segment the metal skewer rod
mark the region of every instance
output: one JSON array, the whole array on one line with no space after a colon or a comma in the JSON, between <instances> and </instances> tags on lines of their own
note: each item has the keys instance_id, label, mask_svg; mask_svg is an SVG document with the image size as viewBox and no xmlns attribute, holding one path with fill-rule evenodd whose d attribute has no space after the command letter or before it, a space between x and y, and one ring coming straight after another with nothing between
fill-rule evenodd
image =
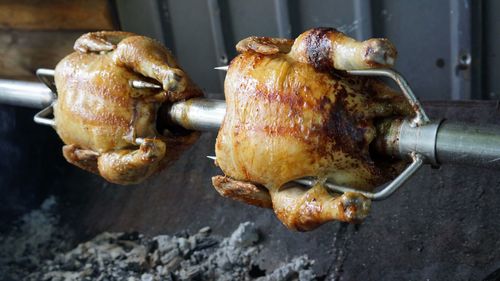
<instances>
[{"instance_id":1,"label":"metal skewer rod","mask_svg":"<svg viewBox=\"0 0 500 281\"><path fill-rule=\"evenodd\" d=\"M55 96L51 90L44 84L37 82L18 81L12 80L0 79L0 104L6 104L34 108L43 108L49 106L55 98Z\"/></svg>"},{"instance_id":2,"label":"metal skewer rod","mask_svg":"<svg viewBox=\"0 0 500 281\"><path fill-rule=\"evenodd\" d=\"M460 164L499 169L500 165L500 125L476 125L447 121L443 122L435 122L419 127L413 127L403 122L394 122L387 135L378 137L377 151L384 155L399 157L407 157L409 151L416 151L422 153L428 161L435 159L434 164ZM223 100L197 98L175 103L170 107L169 115L172 121L188 129L203 131L217 131L225 116L226 105ZM33 108L43 108L51 104L56 98L50 89L41 83L0 79L0 103Z\"/></svg>"}]
</instances>

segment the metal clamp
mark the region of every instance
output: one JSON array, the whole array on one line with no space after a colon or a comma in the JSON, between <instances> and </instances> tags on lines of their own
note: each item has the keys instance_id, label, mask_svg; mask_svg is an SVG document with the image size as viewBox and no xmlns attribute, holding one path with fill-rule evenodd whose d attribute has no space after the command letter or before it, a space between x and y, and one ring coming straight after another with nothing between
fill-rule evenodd
<instances>
[{"instance_id":1,"label":"metal clamp","mask_svg":"<svg viewBox=\"0 0 500 281\"><path fill-rule=\"evenodd\" d=\"M47 107L38 112L34 117L34 122L38 124L46 125L50 126L55 127L55 120L47 117L52 116L53 116L53 105L51 105Z\"/></svg>"},{"instance_id":2,"label":"metal clamp","mask_svg":"<svg viewBox=\"0 0 500 281\"><path fill-rule=\"evenodd\" d=\"M383 200L387 198L391 195L398 189L422 166L424 162L424 157L420 154L416 153L412 153L411 155L413 162L399 175L392 181L381 190L377 192L369 192L342 186L331 184L333 183L325 182L324 184L326 187L333 191L341 193L351 192L355 193L359 193L368 198L374 201L379 201ZM305 185L309 186L313 186L316 182L312 179L306 178L295 180L295 182Z\"/></svg>"},{"instance_id":3,"label":"metal clamp","mask_svg":"<svg viewBox=\"0 0 500 281\"><path fill-rule=\"evenodd\" d=\"M330 183L325 183L325 186L329 188L330 190L342 193L349 192L355 192L363 194L366 197L376 201L386 199L402 186L409 178L415 174L424 163L427 158L423 155L412 150L409 154L413 162L399 175L382 189L377 192L368 192L342 186L335 185ZM414 110L416 115L409 121L411 127L420 127L431 122L419 101L413 93L407 82L400 74L393 70L389 69L368 69L366 70L355 70L347 71L349 74L363 76L381 76L390 78L395 81ZM307 180L302 179L298 181L305 184Z\"/></svg>"},{"instance_id":4,"label":"metal clamp","mask_svg":"<svg viewBox=\"0 0 500 281\"><path fill-rule=\"evenodd\" d=\"M397 72L393 70L389 69L367 69L365 70L355 70L347 71L349 74L361 76L379 76L391 78L392 80L396 82L399 87L416 113L415 117L411 121L411 126L421 126L431 122L424 110L421 104L409 86L406 80Z\"/></svg>"},{"instance_id":5,"label":"metal clamp","mask_svg":"<svg viewBox=\"0 0 500 281\"><path fill-rule=\"evenodd\" d=\"M49 118L49 116L53 116L53 107L54 103L57 99L57 90L55 86L54 77L54 70L50 69L46 69L40 68L42 69L37 69L36 74L40 81L42 82L51 90L55 97L53 102L47 107L38 112L34 117L34 122L38 124L51 126L55 127L55 118Z\"/></svg>"},{"instance_id":6,"label":"metal clamp","mask_svg":"<svg viewBox=\"0 0 500 281\"><path fill-rule=\"evenodd\" d=\"M34 121L38 124L51 126L55 127L55 118L48 118L53 115L53 106L57 99L57 90L54 79L55 70L41 68L36 70L36 74L40 81L44 83L52 92L54 96L53 98L53 102L47 107L38 112L34 117ZM138 89L162 89L162 86L153 83L147 82L140 80L130 80L129 83L131 87Z\"/></svg>"}]
</instances>

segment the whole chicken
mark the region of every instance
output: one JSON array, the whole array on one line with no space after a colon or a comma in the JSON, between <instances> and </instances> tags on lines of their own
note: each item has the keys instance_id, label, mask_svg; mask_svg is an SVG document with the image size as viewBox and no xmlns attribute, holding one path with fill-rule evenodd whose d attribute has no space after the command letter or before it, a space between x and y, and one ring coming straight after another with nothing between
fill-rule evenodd
<instances>
[{"instance_id":1,"label":"whole chicken","mask_svg":"<svg viewBox=\"0 0 500 281\"><path fill-rule=\"evenodd\" d=\"M260 37L250 37L239 42L236 47L240 54L231 62L225 80L224 88L227 106L226 114L216 142L216 163L226 175L212 177L213 186L224 196L262 207L273 208L279 219L289 228L302 231L311 230L328 221L337 220L348 222L359 222L367 216L371 202L359 193L332 194L322 184L327 180L335 184L365 190L369 190L391 179L404 168L405 162L380 158L371 151L371 144L380 133L387 119L410 115L412 111L403 96L377 79L351 76L344 70L391 67L396 59L396 49L387 39L372 39L362 42L357 41L334 29L328 28L316 28L303 33L295 40ZM318 183L309 189L291 182L302 177L314 177Z\"/></svg>"},{"instance_id":2,"label":"whole chicken","mask_svg":"<svg viewBox=\"0 0 500 281\"><path fill-rule=\"evenodd\" d=\"M179 67L169 50L152 39L126 32L110 31L83 34L74 44L75 52L69 55L59 62L55 70L55 82L58 94L58 99L54 106L56 131L64 142L63 153L68 162L87 170L99 174L108 181L120 184L133 184L141 181L164 167L197 140L199 134L170 126L164 122L157 121L158 114L162 112L166 105L179 100L202 96L202 92ZM132 80L141 80L161 85L160 89L136 88L131 85Z\"/></svg>"}]
</instances>

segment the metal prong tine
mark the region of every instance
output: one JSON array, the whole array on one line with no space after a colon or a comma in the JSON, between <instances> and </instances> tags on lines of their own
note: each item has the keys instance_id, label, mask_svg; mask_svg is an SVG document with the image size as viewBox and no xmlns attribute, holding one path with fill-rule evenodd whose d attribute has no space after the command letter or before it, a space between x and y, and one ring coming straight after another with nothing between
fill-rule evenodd
<instances>
[{"instance_id":1,"label":"metal prong tine","mask_svg":"<svg viewBox=\"0 0 500 281\"><path fill-rule=\"evenodd\" d=\"M46 125L50 126L55 127L55 120L53 119L49 119L48 117L52 115L53 115L53 106L51 105L38 112L34 117L34 122L39 124Z\"/></svg>"},{"instance_id":2,"label":"metal prong tine","mask_svg":"<svg viewBox=\"0 0 500 281\"><path fill-rule=\"evenodd\" d=\"M205 156L208 158L214 160L216 160L216 156Z\"/></svg>"},{"instance_id":3,"label":"metal prong tine","mask_svg":"<svg viewBox=\"0 0 500 281\"><path fill-rule=\"evenodd\" d=\"M410 104L414 109L416 116L412 120L412 126L419 126L424 125L430 122L429 118L425 112L420 102L414 94L412 90L409 86L407 81L397 72L391 69L367 69L363 70L351 70L346 72L353 75L368 76L380 76L387 77L391 79L397 84L404 95Z\"/></svg>"},{"instance_id":4,"label":"metal prong tine","mask_svg":"<svg viewBox=\"0 0 500 281\"><path fill-rule=\"evenodd\" d=\"M143 138L136 138L135 141L136 145L143 145L145 143L145 139Z\"/></svg>"},{"instance_id":5,"label":"metal prong tine","mask_svg":"<svg viewBox=\"0 0 500 281\"><path fill-rule=\"evenodd\" d=\"M130 83L133 88L140 89L162 89L162 86L152 83L143 81L141 80L134 80L130 81Z\"/></svg>"},{"instance_id":6,"label":"metal prong tine","mask_svg":"<svg viewBox=\"0 0 500 281\"><path fill-rule=\"evenodd\" d=\"M36 70L36 74L39 80L45 84L48 88L50 88L53 93L57 93L57 90L55 86L54 77L55 72L53 69L49 69L41 68Z\"/></svg>"},{"instance_id":7,"label":"metal prong tine","mask_svg":"<svg viewBox=\"0 0 500 281\"><path fill-rule=\"evenodd\" d=\"M56 70L50 69L40 68L36 70L36 75L38 76L42 75L45 76L54 77L55 71Z\"/></svg>"},{"instance_id":8,"label":"metal prong tine","mask_svg":"<svg viewBox=\"0 0 500 281\"><path fill-rule=\"evenodd\" d=\"M216 70L227 71L228 71L229 66L227 64L226 66L221 66L213 68Z\"/></svg>"}]
</instances>

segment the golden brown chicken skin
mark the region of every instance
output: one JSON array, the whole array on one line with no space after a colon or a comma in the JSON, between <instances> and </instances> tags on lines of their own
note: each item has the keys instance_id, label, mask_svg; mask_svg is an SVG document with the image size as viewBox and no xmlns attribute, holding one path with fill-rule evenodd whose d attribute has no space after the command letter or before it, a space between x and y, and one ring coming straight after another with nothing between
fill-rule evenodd
<instances>
[{"instance_id":1,"label":"golden brown chicken skin","mask_svg":"<svg viewBox=\"0 0 500 281\"><path fill-rule=\"evenodd\" d=\"M58 99L54 106L54 113L57 132L66 145L63 148L64 157L71 163L89 171L99 174L108 181L120 184L132 184L140 182L164 167L171 161L175 159L199 137L197 132L175 132L167 126L158 127L157 118L159 110L170 103L189 98L202 96L201 90L192 82L178 65L170 52L158 42L149 38L125 32L112 31L88 33L80 37L75 43L75 52L61 60L55 70L55 81L58 94ZM131 80L141 80L155 83L162 86L160 89L136 89L131 86Z\"/></svg>"},{"instance_id":2,"label":"golden brown chicken skin","mask_svg":"<svg viewBox=\"0 0 500 281\"><path fill-rule=\"evenodd\" d=\"M225 92L227 111L216 141L216 163L226 175L212 178L213 185L222 195L254 205L273 208L279 219L289 228L303 231L313 229L330 220L357 222L367 217L371 202L359 193L332 194L321 184L326 180L336 184L365 190L369 190L391 179L402 168L402 163L378 163L370 153L370 145L377 135L376 123L386 118L408 115L412 110L402 96L376 79L350 76L344 70L393 66L396 54L394 46L386 39L371 39L360 43L333 29L320 28L306 31L294 41L285 39L252 37L240 41L236 47L241 54L231 62L225 81ZM319 182L310 189L290 182L303 177L315 177Z\"/></svg>"}]
</instances>

